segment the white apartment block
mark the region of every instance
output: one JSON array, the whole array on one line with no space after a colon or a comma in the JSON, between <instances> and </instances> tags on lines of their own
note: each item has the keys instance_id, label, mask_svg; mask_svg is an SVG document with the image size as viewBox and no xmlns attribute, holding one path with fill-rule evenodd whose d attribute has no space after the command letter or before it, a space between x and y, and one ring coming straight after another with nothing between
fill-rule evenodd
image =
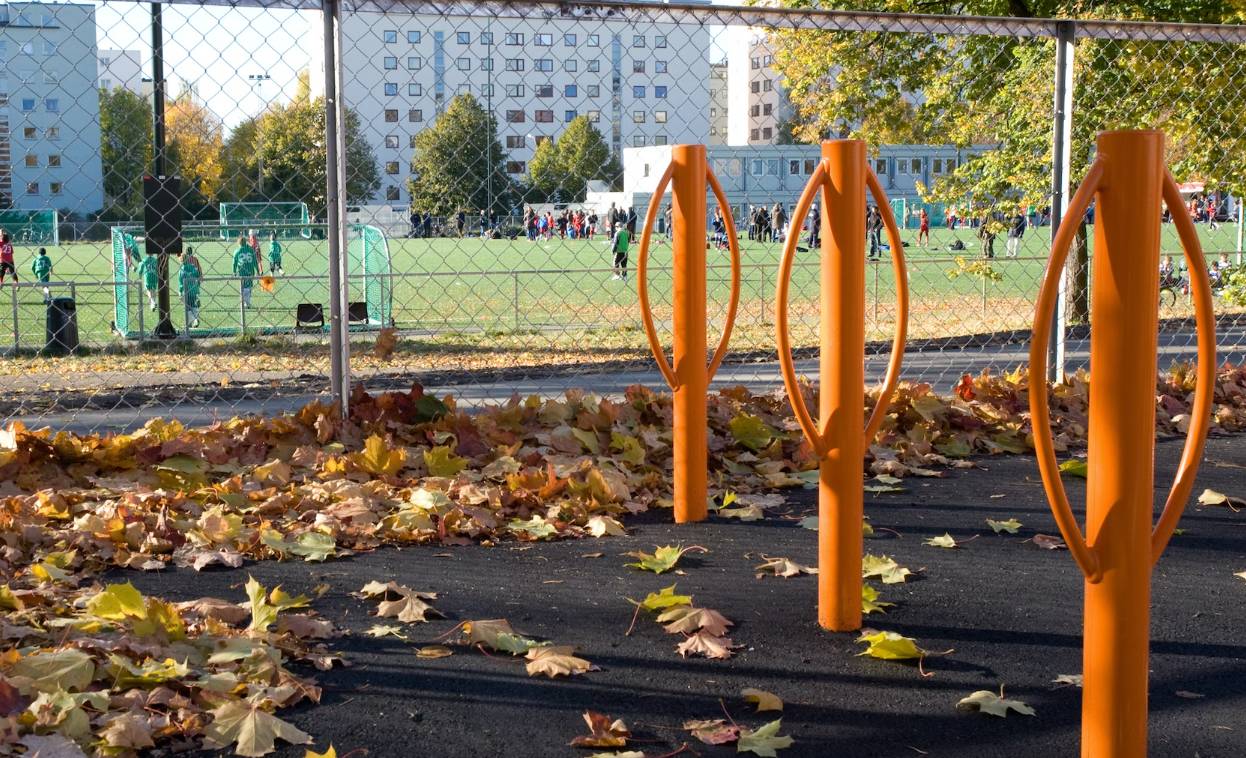
<instances>
[{"instance_id":1,"label":"white apartment block","mask_svg":"<svg viewBox=\"0 0 1246 758\"><path fill-rule=\"evenodd\" d=\"M751 145L776 144L779 139L782 125L794 112L780 73L774 67L773 51L764 33L760 34L741 29L737 33L737 43L729 47L729 102L732 114L729 121L727 145ZM738 39L746 35L748 39Z\"/></svg>"},{"instance_id":2,"label":"white apartment block","mask_svg":"<svg viewBox=\"0 0 1246 758\"><path fill-rule=\"evenodd\" d=\"M143 70L140 50L111 50L101 49L98 54L98 87L103 90L110 91L117 88L124 89L138 95L145 95Z\"/></svg>"},{"instance_id":3,"label":"white apartment block","mask_svg":"<svg viewBox=\"0 0 1246 758\"><path fill-rule=\"evenodd\" d=\"M709 33L704 26L650 22L644 13L629 19L627 10L583 9L570 16L535 19L363 13L346 15L343 22L344 104L358 114L380 165L383 182L376 201L408 204L407 183L416 135L431 124L455 95L468 92L495 115L505 158L504 170L515 180L525 180L534 150L543 139L555 138L572 118L583 114L597 127L616 155L626 148L704 142L709 131ZM312 92L324 92L323 47L318 37L310 47L317 55L311 66ZM479 160L481 156L463 156L463 160Z\"/></svg>"},{"instance_id":4,"label":"white apartment block","mask_svg":"<svg viewBox=\"0 0 1246 758\"><path fill-rule=\"evenodd\" d=\"M726 60L711 64L709 88L710 128L706 145L722 145L727 143L728 129L728 106L729 100L728 77L728 64Z\"/></svg>"},{"instance_id":5,"label":"white apartment block","mask_svg":"<svg viewBox=\"0 0 1246 758\"><path fill-rule=\"evenodd\" d=\"M61 209L88 214L103 207L95 11L93 5L77 4L13 3L0 6L0 164L0 201L19 209Z\"/></svg>"}]
</instances>

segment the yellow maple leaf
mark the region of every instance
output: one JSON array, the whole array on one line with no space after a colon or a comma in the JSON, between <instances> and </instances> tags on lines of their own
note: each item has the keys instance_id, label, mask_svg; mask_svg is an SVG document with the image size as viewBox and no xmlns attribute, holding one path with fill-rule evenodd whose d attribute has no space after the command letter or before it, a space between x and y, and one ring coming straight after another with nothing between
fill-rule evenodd
<instances>
[{"instance_id":1,"label":"yellow maple leaf","mask_svg":"<svg viewBox=\"0 0 1246 758\"><path fill-rule=\"evenodd\" d=\"M401 449L391 449L379 435L371 435L365 442L364 451L350 455L351 462L360 469L374 475L383 476L392 476L402 469L406 462L406 452Z\"/></svg>"}]
</instances>

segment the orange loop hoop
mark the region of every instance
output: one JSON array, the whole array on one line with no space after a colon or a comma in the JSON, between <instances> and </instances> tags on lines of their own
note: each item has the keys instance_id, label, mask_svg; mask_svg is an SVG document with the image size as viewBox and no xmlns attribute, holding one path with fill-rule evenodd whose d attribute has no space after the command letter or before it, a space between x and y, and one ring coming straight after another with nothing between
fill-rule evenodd
<instances>
[{"instance_id":1,"label":"orange loop hoop","mask_svg":"<svg viewBox=\"0 0 1246 758\"><path fill-rule=\"evenodd\" d=\"M796 246L799 240L799 228L794 228L798 219L803 224L818 189L828 181L825 162L819 161L795 206L781 258L776 293L776 342L781 371L789 401L799 426L820 460L828 455L827 441L810 414L799 385L791 352L788 317L790 280Z\"/></svg>"},{"instance_id":2,"label":"orange loop hoop","mask_svg":"<svg viewBox=\"0 0 1246 758\"><path fill-rule=\"evenodd\" d=\"M637 282L643 327L652 353L664 378L672 390L678 389L678 379L663 350L654 325L648 292L647 282L650 236L656 220L657 213L672 178L673 164L668 164L667 168L659 179L646 212L644 230L640 240L637 265ZM736 319L739 301L742 264L738 241L734 232L734 222L725 193L713 172L707 168L706 179L724 216L724 225L733 232L728 235L731 270L731 288L725 324L720 342L708 366L708 377L712 379L725 357Z\"/></svg>"},{"instance_id":3,"label":"orange loop hoop","mask_svg":"<svg viewBox=\"0 0 1246 758\"><path fill-rule=\"evenodd\" d=\"M722 336L719 345L714 354L708 368L708 377L712 380L725 357L736 318L740 292L741 267L741 257L730 205L720 184L712 170L707 166L706 179L714 194L719 208L723 213L724 226L731 232L727 235L730 255L731 271L731 285L728 308Z\"/></svg>"},{"instance_id":4,"label":"orange loop hoop","mask_svg":"<svg viewBox=\"0 0 1246 758\"><path fill-rule=\"evenodd\" d=\"M1158 561L1169 541L1183 512L1194 483L1194 477L1205 446L1206 437L1210 428L1216 373L1215 323L1211 288L1204 255L1193 222L1185 212L1178 186L1170 172L1164 171L1163 199L1169 209L1180 239L1188 266L1197 326L1198 352L1195 393L1191 411L1191 422L1174 482L1152 534L1152 564Z\"/></svg>"},{"instance_id":5,"label":"orange loop hoop","mask_svg":"<svg viewBox=\"0 0 1246 758\"><path fill-rule=\"evenodd\" d=\"M642 322L651 351L664 378L671 389L676 391L679 383L660 343L653 321L647 286L647 269L651 231L656 221L657 213L671 180L674 168L673 163L668 165L657 184L646 212L644 228L639 245L637 267L637 283Z\"/></svg>"},{"instance_id":6,"label":"orange loop hoop","mask_svg":"<svg viewBox=\"0 0 1246 758\"><path fill-rule=\"evenodd\" d=\"M1048 406L1047 369L1047 347L1050 335L1051 318L1057 303L1058 287L1077 227L1073 220L1084 216L1104 174L1104 158L1100 157L1092 164L1079 188L1070 201L1056 235L1036 303L1029 360L1029 396L1032 431L1039 470L1055 520L1073 557L1089 583L1098 583L1103 578L1098 558L1088 545L1073 513L1064 488L1055 454Z\"/></svg>"},{"instance_id":7,"label":"orange loop hoop","mask_svg":"<svg viewBox=\"0 0 1246 758\"><path fill-rule=\"evenodd\" d=\"M881 213L891 249L891 255L896 288L896 325L888 366L879 396L865 429L865 446L868 451L885 416L899 379L907 336L909 294L906 262L897 224L882 187L872 169L867 166L866 175L867 187Z\"/></svg>"}]
</instances>

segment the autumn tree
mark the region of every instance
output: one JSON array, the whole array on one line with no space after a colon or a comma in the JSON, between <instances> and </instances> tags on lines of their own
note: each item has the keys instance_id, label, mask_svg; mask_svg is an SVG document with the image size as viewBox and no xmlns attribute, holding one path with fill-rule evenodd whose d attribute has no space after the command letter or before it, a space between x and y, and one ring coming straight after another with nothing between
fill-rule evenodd
<instances>
[{"instance_id":1,"label":"autumn tree","mask_svg":"<svg viewBox=\"0 0 1246 758\"><path fill-rule=\"evenodd\" d=\"M220 119L195 97L193 90L187 90L166 105L165 118L169 166L183 179L184 204L191 212L217 201L223 174L222 156L223 136L223 125Z\"/></svg>"},{"instance_id":2,"label":"autumn tree","mask_svg":"<svg viewBox=\"0 0 1246 758\"><path fill-rule=\"evenodd\" d=\"M223 143L222 150L223 180L222 178L221 201L237 202L250 200L257 193L259 117L253 117L245 119L233 128Z\"/></svg>"},{"instance_id":3,"label":"autumn tree","mask_svg":"<svg viewBox=\"0 0 1246 758\"><path fill-rule=\"evenodd\" d=\"M858 137L873 145L889 143L936 143L957 145L974 156L922 192L927 199L953 203L979 213L1025 205L1044 206L1050 202L1055 42L1048 38L774 30L769 35L777 70L781 73L796 111L794 138L809 141L833 137ZM1092 157L1095 134L1104 128L1158 128L1170 135L1169 161L1179 179L1202 179L1209 188L1241 193L1246 176L1246 127L1234 106L1237 97L1232 73L1246 65L1246 52L1233 45L1198 44L1079 39L1075 59L1071 154L1073 178L1083 175ZM1221 23L1241 20L1231 0L1185 3L1154 0L1094 3L1092 7L1076 0L835 0L815 3L820 9L1047 17L1088 17ZM783 0L789 7L813 7L811 0Z\"/></svg>"},{"instance_id":4,"label":"autumn tree","mask_svg":"<svg viewBox=\"0 0 1246 758\"><path fill-rule=\"evenodd\" d=\"M461 94L453 98L431 126L417 135L412 163L412 176L408 183L413 208L439 215L450 215L461 209L467 210L491 208L500 209L509 207L514 188L505 171L505 156L498 140L496 119L470 94Z\"/></svg>"},{"instance_id":5,"label":"autumn tree","mask_svg":"<svg viewBox=\"0 0 1246 758\"><path fill-rule=\"evenodd\" d=\"M100 91L100 111L101 153L106 209L108 215L130 218L135 216L142 207L142 178L151 164L153 136L152 131L152 112L150 103L138 95L122 88Z\"/></svg>"},{"instance_id":6,"label":"autumn tree","mask_svg":"<svg viewBox=\"0 0 1246 758\"><path fill-rule=\"evenodd\" d=\"M584 200L588 181L604 181L613 187L621 182L622 169L616 157L612 155L604 137L585 116L576 116L557 139L545 140L537 149L529 165L530 182L538 200L571 202Z\"/></svg>"}]
</instances>

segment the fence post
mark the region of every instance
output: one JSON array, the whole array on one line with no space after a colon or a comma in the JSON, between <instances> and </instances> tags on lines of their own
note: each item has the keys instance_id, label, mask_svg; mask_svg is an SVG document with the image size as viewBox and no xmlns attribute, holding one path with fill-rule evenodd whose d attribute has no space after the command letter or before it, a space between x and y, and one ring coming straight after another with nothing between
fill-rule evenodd
<instances>
[{"instance_id":1,"label":"fence post","mask_svg":"<svg viewBox=\"0 0 1246 758\"><path fill-rule=\"evenodd\" d=\"M12 287L12 304L13 326L14 352L14 356L17 356L20 350L19 304L16 282Z\"/></svg>"},{"instance_id":2,"label":"fence post","mask_svg":"<svg viewBox=\"0 0 1246 758\"><path fill-rule=\"evenodd\" d=\"M138 320L138 337L140 344L146 339L145 332L145 321L143 297L143 293L141 286L138 282L128 283L126 284L131 289L127 289L127 297L128 299L133 287L138 286L137 306Z\"/></svg>"},{"instance_id":3,"label":"fence post","mask_svg":"<svg viewBox=\"0 0 1246 758\"><path fill-rule=\"evenodd\" d=\"M517 334L520 330L520 299L519 276L517 272L512 272L513 280L513 296L514 328Z\"/></svg>"},{"instance_id":4,"label":"fence post","mask_svg":"<svg viewBox=\"0 0 1246 758\"><path fill-rule=\"evenodd\" d=\"M1246 210L1243 206L1243 198L1237 197L1235 202L1236 210L1236 241L1235 248L1236 252L1235 261L1235 265L1241 265L1243 261L1243 256L1244 228L1243 210Z\"/></svg>"},{"instance_id":5,"label":"fence post","mask_svg":"<svg viewBox=\"0 0 1246 758\"><path fill-rule=\"evenodd\" d=\"M1154 131L1118 131L1099 134L1098 157L1069 206L1070 218L1085 211L1097 191L1091 299L1091 365L1094 372L1089 401L1086 527L1084 538L1069 504L1055 459L1045 382L1030 382L1030 404L1038 464L1051 508L1071 553L1085 576L1082 754L1088 758L1139 758L1146 755L1151 570L1172 534L1191 491L1210 423L1216 366L1212 296L1198 235L1183 207L1178 187L1163 167L1164 134ZM1185 252L1198 327L1198 360L1190 426L1177 475L1160 518L1153 528L1155 417L1155 373L1158 336L1157 292L1161 225L1160 198L1170 210ZM1053 284L1074 237L1072 224L1058 235L1037 304L1030 360L1041 372L1046 357L1041 340L1054 299Z\"/></svg>"},{"instance_id":6,"label":"fence post","mask_svg":"<svg viewBox=\"0 0 1246 758\"><path fill-rule=\"evenodd\" d=\"M245 286L243 279L239 279L239 291L240 297L239 301L240 317L241 334L245 337L247 333L247 311L244 292Z\"/></svg>"},{"instance_id":7,"label":"fence post","mask_svg":"<svg viewBox=\"0 0 1246 758\"><path fill-rule=\"evenodd\" d=\"M1075 52L1076 25L1073 20L1056 21L1055 85L1054 89L1052 179L1050 217L1050 238L1053 242L1067 211L1070 181L1071 160L1070 156L1073 97L1073 67ZM1048 346L1048 380L1055 382L1062 381L1066 359L1066 333L1069 290L1072 278L1070 271L1061 277L1058 304L1052 317L1051 340Z\"/></svg>"},{"instance_id":8,"label":"fence post","mask_svg":"<svg viewBox=\"0 0 1246 758\"><path fill-rule=\"evenodd\" d=\"M778 275L776 298L776 340L784 384L794 413L819 462L818 595L818 623L831 631L849 631L861 628L863 488L862 473L864 451L880 425L898 377L907 321L907 278L899 231L883 191L866 163L866 143L858 140L823 141L820 161L797 203L794 216L804 219L820 189L822 209L820 284L819 417L815 423L807 408L791 354L788 318L788 299L796 239L789 239L785 245ZM883 390L868 423L864 419L865 284L866 194L867 186L883 216L891 248L897 291L896 334Z\"/></svg>"},{"instance_id":9,"label":"fence post","mask_svg":"<svg viewBox=\"0 0 1246 758\"><path fill-rule=\"evenodd\" d=\"M344 191L345 183L344 115L342 102L338 95L343 85L339 56L341 51L341 0L323 0L322 13L325 75L326 169L326 206L329 268L331 396L343 417L348 416L349 384L349 324L346 315L346 301L344 297L346 256Z\"/></svg>"}]
</instances>

